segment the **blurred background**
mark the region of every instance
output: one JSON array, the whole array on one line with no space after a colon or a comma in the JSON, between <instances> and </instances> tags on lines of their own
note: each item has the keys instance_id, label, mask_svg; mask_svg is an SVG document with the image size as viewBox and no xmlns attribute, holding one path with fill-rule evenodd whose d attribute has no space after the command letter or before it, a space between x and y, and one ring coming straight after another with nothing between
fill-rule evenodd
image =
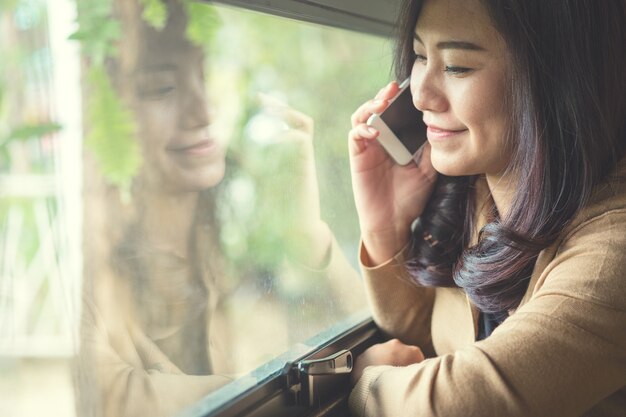
<instances>
[{"instance_id":1,"label":"blurred background","mask_svg":"<svg viewBox=\"0 0 626 417\"><path fill-rule=\"evenodd\" d=\"M89 223L85 221L85 209L98 212L98 198L84 191L93 162L109 161L106 169L98 165L105 183L115 185L124 201L140 159L131 128L110 121L133 119L134 114L111 94L111 79L93 74L109 56L116 56L116 42L124 35L115 20L110 18L111 1L103 0L61 0L0 0L0 415L18 417L51 413L57 416L76 416L73 362L80 348L81 296L85 282L85 254L93 243ZM391 43L386 39L257 13L223 5L189 2L190 17L186 34L206 50L205 79L217 131L227 142L226 175L215 191L219 243L226 270L237 278L233 314L258 314L254 301L271 292L276 299L289 300L287 307L267 308L268 319L288 346L306 340L343 317L325 317L320 303L310 302L312 291L320 301L335 297L332 286L319 286L303 280L280 279L277 271L290 249L275 207L291 197L288 178L298 161L277 147L274 139L283 122L263 107L262 93L309 116L314 122L313 146L320 192L321 212L349 263L356 267L358 225L352 199L347 156L347 136L352 112L390 80ZM243 343L233 348L248 370L283 352L267 350L260 358L252 345ZM166 13L160 0L142 0L145 21L157 27ZM115 150L97 145L97 136L108 138L131 137L116 144ZM241 329L246 338L264 339L252 329ZM299 319L294 323L290 309L298 309ZM364 299L351 304L365 307Z\"/></svg>"}]
</instances>

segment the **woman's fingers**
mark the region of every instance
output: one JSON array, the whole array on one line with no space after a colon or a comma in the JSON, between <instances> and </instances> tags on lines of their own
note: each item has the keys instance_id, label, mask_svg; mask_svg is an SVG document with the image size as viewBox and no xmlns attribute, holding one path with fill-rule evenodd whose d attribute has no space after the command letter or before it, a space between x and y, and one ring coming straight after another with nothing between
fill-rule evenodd
<instances>
[{"instance_id":1,"label":"woman's fingers","mask_svg":"<svg viewBox=\"0 0 626 417\"><path fill-rule=\"evenodd\" d=\"M358 134L361 138L368 139L374 139L378 136L379 132L374 128L365 124L361 124L356 127L356 130Z\"/></svg>"},{"instance_id":2,"label":"woman's fingers","mask_svg":"<svg viewBox=\"0 0 626 417\"><path fill-rule=\"evenodd\" d=\"M392 81L380 90L379 91L375 97L375 99L387 99L387 100L394 96L397 93L398 89L398 85L396 81Z\"/></svg>"},{"instance_id":3,"label":"woman's fingers","mask_svg":"<svg viewBox=\"0 0 626 417\"><path fill-rule=\"evenodd\" d=\"M258 98L265 112L270 115L282 119L290 129L294 129L303 131L312 135L314 128L314 121L310 116L291 107L289 105L277 98L264 93L258 93Z\"/></svg>"},{"instance_id":4,"label":"woman's fingers","mask_svg":"<svg viewBox=\"0 0 626 417\"><path fill-rule=\"evenodd\" d=\"M373 106L374 100L369 100L364 103L352 114L351 119L351 123L353 127L361 123L365 123L369 117L373 112L372 108Z\"/></svg>"},{"instance_id":5,"label":"woman's fingers","mask_svg":"<svg viewBox=\"0 0 626 417\"><path fill-rule=\"evenodd\" d=\"M408 366L413 364L422 362L425 358L421 349L417 346L407 345L395 338L383 343L374 345L365 350L365 352L356 358L355 365L351 376L353 385L358 381L362 374L364 369L368 366L390 365L393 366Z\"/></svg>"},{"instance_id":6,"label":"woman's fingers","mask_svg":"<svg viewBox=\"0 0 626 417\"><path fill-rule=\"evenodd\" d=\"M366 123L370 116L375 113L381 113L385 110L389 103L388 100L377 99L373 99L368 101L359 107L353 114L351 118L352 125L353 127L361 123Z\"/></svg>"},{"instance_id":7,"label":"woman's fingers","mask_svg":"<svg viewBox=\"0 0 626 417\"><path fill-rule=\"evenodd\" d=\"M303 113L292 108L287 107L282 109L282 112L279 113L280 115L290 128L302 131L311 135L313 134L314 128L314 123L313 119L309 116Z\"/></svg>"},{"instance_id":8,"label":"woman's fingers","mask_svg":"<svg viewBox=\"0 0 626 417\"><path fill-rule=\"evenodd\" d=\"M361 123L366 123L370 116L375 113L380 113L385 110L389 103L389 100L397 94L398 88L397 82L393 81L378 92L374 99L369 100L360 106L351 116L351 122L353 127Z\"/></svg>"},{"instance_id":9,"label":"woman's fingers","mask_svg":"<svg viewBox=\"0 0 626 417\"><path fill-rule=\"evenodd\" d=\"M371 141L375 140L379 133L376 129L363 123L361 123L352 128L349 132L348 138L349 140L349 147L352 155L356 155L364 151L369 145Z\"/></svg>"}]
</instances>

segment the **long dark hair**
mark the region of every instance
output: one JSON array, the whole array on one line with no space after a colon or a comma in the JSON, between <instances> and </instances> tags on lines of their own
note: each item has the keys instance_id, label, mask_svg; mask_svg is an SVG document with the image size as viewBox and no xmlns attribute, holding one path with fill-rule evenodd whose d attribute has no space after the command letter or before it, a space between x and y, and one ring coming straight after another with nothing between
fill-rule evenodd
<instances>
[{"instance_id":1,"label":"long dark hair","mask_svg":"<svg viewBox=\"0 0 626 417\"><path fill-rule=\"evenodd\" d=\"M509 113L507 140L513 150L508 172L513 173L518 180L510 210L503 219L495 212L490 221L480 232L477 245L468 248L474 220L472 186L476 177L440 177L426 210L414 225L412 239L413 256L408 265L415 283L427 286L458 286L465 290L473 303L483 312L504 313L517 307L526 290L538 253L553 242L589 199L593 187L606 177L624 155L626 146L626 5L623 0L482 0L483 4L496 28L506 43L512 64L508 80L507 103ZM400 80L409 75L413 64L413 33L422 5L421 0L405 0L401 9L395 64L396 74Z\"/></svg>"}]
</instances>

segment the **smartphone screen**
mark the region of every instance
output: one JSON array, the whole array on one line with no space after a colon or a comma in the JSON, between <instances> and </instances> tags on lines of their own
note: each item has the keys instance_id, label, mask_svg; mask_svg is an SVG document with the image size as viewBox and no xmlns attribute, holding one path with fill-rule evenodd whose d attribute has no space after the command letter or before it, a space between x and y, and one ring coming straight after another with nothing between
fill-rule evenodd
<instances>
[{"instance_id":1,"label":"smartphone screen","mask_svg":"<svg viewBox=\"0 0 626 417\"><path fill-rule=\"evenodd\" d=\"M426 140L426 127L423 121L423 115L413 104L410 88L406 88L400 94L380 116L380 117L407 149L413 155Z\"/></svg>"}]
</instances>

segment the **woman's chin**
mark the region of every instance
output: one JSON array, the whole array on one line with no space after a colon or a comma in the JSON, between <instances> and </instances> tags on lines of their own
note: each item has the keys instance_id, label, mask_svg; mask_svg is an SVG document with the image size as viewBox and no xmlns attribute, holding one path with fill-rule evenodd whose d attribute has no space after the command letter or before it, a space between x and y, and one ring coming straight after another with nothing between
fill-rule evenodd
<instances>
[{"instance_id":1,"label":"woman's chin","mask_svg":"<svg viewBox=\"0 0 626 417\"><path fill-rule=\"evenodd\" d=\"M162 173L160 184L156 187L161 189L165 192L175 194L179 193L198 192L212 188L216 186L223 180L225 173L225 163L215 163L208 166L194 169L174 170L168 174Z\"/></svg>"},{"instance_id":2,"label":"woman's chin","mask_svg":"<svg viewBox=\"0 0 626 417\"><path fill-rule=\"evenodd\" d=\"M180 182L181 188L186 189L186 191L202 191L217 186L223 180L225 173L225 164L221 164L218 166L215 164L210 167L204 169L200 172L196 173L196 175L186 175Z\"/></svg>"},{"instance_id":3,"label":"woman's chin","mask_svg":"<svg viewBox=\"0 0 626 417\"><path fill-rule=\"evenodd\" d=\"M431 161L436 171L441 174L448 176L459 176L470 175L465 164L453 162L453 159L444 155L438 156L434 154L431 157Z\"/></svg>"}]
</instances>

